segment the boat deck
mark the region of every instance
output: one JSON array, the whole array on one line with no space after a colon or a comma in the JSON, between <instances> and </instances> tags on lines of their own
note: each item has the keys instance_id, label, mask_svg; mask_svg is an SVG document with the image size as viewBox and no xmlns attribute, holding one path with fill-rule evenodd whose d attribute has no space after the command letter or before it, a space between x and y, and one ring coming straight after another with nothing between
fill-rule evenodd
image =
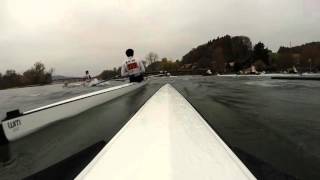
<instances>
[{"instance_id":1,"label":"boat deck","mask_svg":"<svg viewBox=\"0 0 320 180\"><path fill-rule=\"evenodd\" d=\"M217 179L221 180L238 179L256 179L251 173L230 149L211 128L195 109L190 105L186 99L174 89L171 85L167 84L160 89L134 116L117 134L86 168L76 179L93 179L142 180L157 179L162 180L177 179Z\"/></svg>"}]
</instances>

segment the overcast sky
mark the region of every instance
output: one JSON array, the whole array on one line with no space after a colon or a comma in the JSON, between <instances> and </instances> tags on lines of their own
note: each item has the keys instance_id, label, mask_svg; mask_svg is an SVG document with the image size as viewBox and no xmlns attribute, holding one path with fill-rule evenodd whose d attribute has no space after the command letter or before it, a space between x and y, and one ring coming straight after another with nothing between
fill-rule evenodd
<instances>
[{"instance_id":1,"label":"overcast sky","mask_svg":"<svg viewBox=\"0 0 320 180\"><path fill-rule=\"evenodd\" d=\"M49 68L54 67L55 74L81 76L85 70L90 70L94 76L104 69L110 69L120 65L125 59L124 51L130 47L135 49L137 57L144 58L147 53L151 51L158 53L160 57L166 57L174 59L179 59L191 49L214 38L228 34L233 36L240 35L249 36L254 44L261 40L271 49L276 52L281 45L289 46L291 40L293 46L312 41L320 41L320 0L315 0L170 0L0 0L0 69L2 73L7 69L15 69L20 73L31 67L34 62L41 61Z\"/></svg>"}]
</instances>

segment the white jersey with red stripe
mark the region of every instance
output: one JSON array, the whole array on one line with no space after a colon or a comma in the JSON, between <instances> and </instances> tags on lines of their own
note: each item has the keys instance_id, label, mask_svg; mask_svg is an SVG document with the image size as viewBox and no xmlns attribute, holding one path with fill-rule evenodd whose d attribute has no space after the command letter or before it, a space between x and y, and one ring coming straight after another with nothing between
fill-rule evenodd
<instances>
[{"instance_id":1,"label":"white jersey with red stripe","mask_svg":"<svg viewBox=\"0 0 320 180\"><path fill-rule=\"evenodd\" d=\"M145 72L145 68L142 62L142 61L137 60L133 57L129 57L129 59L124 62L121 69L121 76L139 76L139 75L144 73Z\"/></svg>"}]
</instances>

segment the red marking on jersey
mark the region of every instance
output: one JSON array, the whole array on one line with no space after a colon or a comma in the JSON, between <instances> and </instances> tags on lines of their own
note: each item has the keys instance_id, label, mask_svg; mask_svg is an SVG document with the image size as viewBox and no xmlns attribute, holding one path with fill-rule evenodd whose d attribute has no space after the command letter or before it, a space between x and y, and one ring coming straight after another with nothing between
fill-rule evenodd
<instances>
[{"instance_id":1,"label":"red marking on jersey","mask_svg":"<svg viewBox=\"0 0 320 180\"><path fill-rule=\"evenodd\" d=\"M127 65L128 70L130 70L138 68L138 64L135 62L128 64Z\"/></svg>"}]
</instances>

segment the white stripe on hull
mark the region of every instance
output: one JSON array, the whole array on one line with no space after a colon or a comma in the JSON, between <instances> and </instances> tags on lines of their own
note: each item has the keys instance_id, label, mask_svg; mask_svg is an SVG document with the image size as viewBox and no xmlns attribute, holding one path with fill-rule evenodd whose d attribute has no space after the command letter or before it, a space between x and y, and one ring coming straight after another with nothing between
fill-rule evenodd
<instances>
[{"instance_id":1,"label":"white stripe on hull","mask_svg":"<svg viewBox=\"0 0 320 180\"><path fill-rule=\"evenodd\" d=\"M77 180L83 179L134 180L148 180L152 179L167 180L194 180L196 179L238 180L256 179L245 166L204 120L182 95L177 92L171 85L165 85L148 101L101 151L83 171L77 176Z\"/></svg>"},{"instance_id":2,"label":"white stripe on hull","mask_svg":"<svg viewBox=\"0 0 320 180\"><path fill-rule=\"evenodd\" d=\"M145 85L146 81L142 83L131 83L106 89L83 95L79 96L55 103L45 106L29 111L23 113L23 116L7 120L2 121L2 124L7 140L12 141L32 133L54 122L76 115L86 110L111 100L127 93Z\"/></svg>"}]
</instances>

